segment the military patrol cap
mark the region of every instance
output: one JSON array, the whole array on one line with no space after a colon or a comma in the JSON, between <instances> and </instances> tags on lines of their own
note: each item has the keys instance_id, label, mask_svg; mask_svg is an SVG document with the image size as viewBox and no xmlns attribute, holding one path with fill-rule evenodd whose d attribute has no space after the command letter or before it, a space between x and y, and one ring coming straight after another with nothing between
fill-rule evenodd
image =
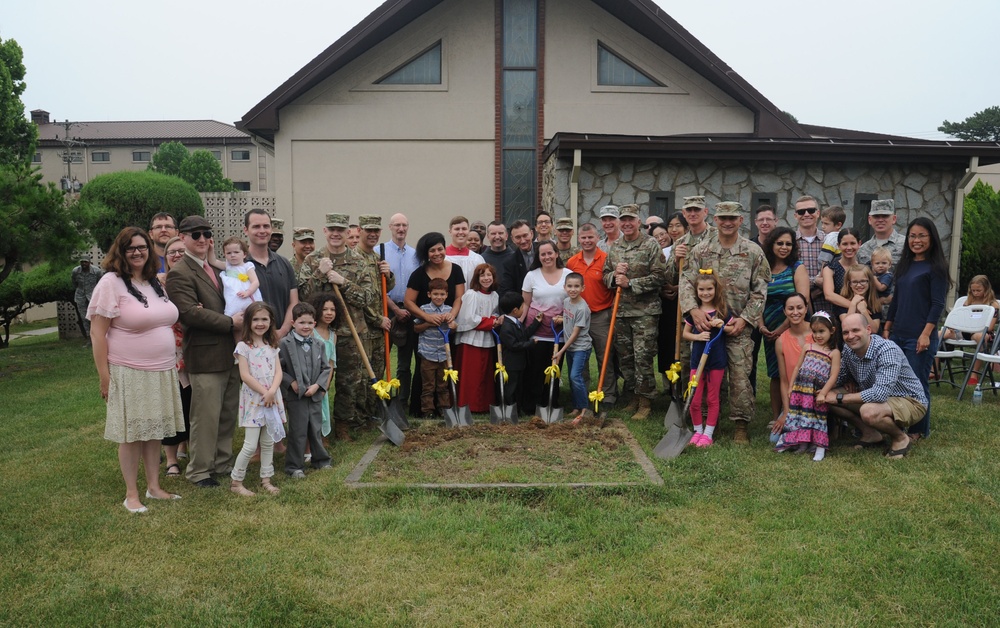
<instances>
[{"instance_id":1,"label":"military patrol cap","mask_svg":"<svg viewBox=\"0 0 1000 628\"><path fill-rule=\"evenodd\" d=\"M90 253L86 252L85 252L80 255L79 260L81 263L84 262L90 262L92 261L92 257Z\"/></svg>"},{"instance_id":2,"label":"military patrol cap","mask_svg":"<svg viewBox=\"0 0 1000 628\"><path fill-rule=\"evenodd\" d=\"M283 232L284 220L280 219L272 218L271 221L272 231L272 235L276 234L279 235L284 235Z\"/></svg>"},{"instance_id":3,"label":"military patrol cap","mask_svg":"<svg viewBox=\"0 0 1000 628\"><path fill-rule=\"evenodd\" d=\"M361 229L370 230L381 230L382 228L380 216L371 214L363 214L359 216L359 225Z\"/></svg>"},{"instance_id":4,"label":"military patrol cap","mask_svg":"<svg viewBox=\"0 0 1000 628\"><path fill-rule=\"evenodd\" d=\"M340 228L345 229L349 228L350 220L348 214L336 213L328 213L326 216L326 222L325 226L328 228Z\"/></svg>"},{"instance_id":5,"label":"military patrol cap","mask_svg":"<svg viewBox=\"0 0 1000 628\"><path fill-rule=\"evenodd\" d=\"M610 205L606 205L601 208L599 216L600 218L611 217L616 218L616 219L620 217L619 210L618 206Z\"/></svg>"},{"instance_id":6,"label":"military patrol cap","mask_svg":"<svg viewBox=\"0 0 1000 628\"><path fill-rule=\"evenodd\" d=\"M640 210L638 205L634 204L628 204L620 207L619 212L619 217L624 217L628 216L630 217L639 218L640 214Z\"/></svg>"},{"instance_id":7,"label":"military patrol cap","mask_svg":"<svg viewBox=\"0 0 1000 628\"><path fill-rule=\"evenodd\" d=\"M556 222L556 230L573 230L574 226L572 218L565 217L559 218Z\"/></svg>"},{"instance_id":8,"label":"military patrol cap","mask_svg":"<svg viewBox=\"0 0 1000 628\"><path fill-rule=\"evenodd\" d=\"M882 199L878 200L873 200L870 207L869 216L880 216L895 215L894 203L894 199Z\"/></svg>"},{"instance_id":9,"label":"military patrol cap","mask_svg":"<svg viewBox=\"0 0 1000 628\"><path fill-rule=\"evenodd\" d=\"M297 241L310 240L315 240L315 234L313 229L307 228L298 228L294 230L293 240Z\"/></svg>"},{"instance_id":10,"label":"military patrol cap","mask_svg":"<svg viewBox=\"0 0 1000 628\"><path fill-rule=\"evenodd\" d=\"M741 217L743 212L743 207L739 202L731 201L726 201L715 204L715 217Z\"/></svg>"},{"instance_id":11,"label":"military patrol cap","mask_svg":"<svg viewBox=\"0 0 1000 628\"><path fill-rule=\"evenodd\" d=\"M683 198L683 202L682 209L690 207L696 207L702 209L707 208L707 204L704 196L690 196Z\"/></svg>"}]
</instances>

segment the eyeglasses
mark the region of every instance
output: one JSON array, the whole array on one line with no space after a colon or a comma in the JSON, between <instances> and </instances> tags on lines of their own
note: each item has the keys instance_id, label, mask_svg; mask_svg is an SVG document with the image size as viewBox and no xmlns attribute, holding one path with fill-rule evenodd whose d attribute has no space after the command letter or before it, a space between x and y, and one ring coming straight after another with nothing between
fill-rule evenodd
<instances>
[{"instance_id":1,"label":"eyeglasses","mask_svg":"<svg viewBox=\"0 0 1000 628\"><path fill-rule=\"evenodd\" d=\"M195 241L200 240L203 235L206 239L210 239L213 237L213 233L210 229L205 231L193 231L189 233L190 237Z\"/></svg>"},{"instance_id":2,"label":"eyeglasses","mask_svg":"<svg viewBox=\"0 0 1000 628\"><path fill-rule=\"evenodd\" d=\"M808 208L796 209L795 212L798 216L802 216L807 214L811 215L816 213L818 210L817 206Z\"/></svg>"},{"instance_id":3,"label":"eyeglasses","mask_svg":"<svg viewBox=\"0 0 1000 628\"><path fill-rule=\"evenodd\" d=\"M870 283L869 280L865 279L866 280L853 280L849 281L850 285L867 285Z\"/></svg>"},{"instance_id":4,"label":"eyeglasses","mask_svg":"<svg viewBox=\"0 0 1000 628\"><path fill-rule=\"evenodd\" d=\"M165 255L169 257L178 257L183 255L185 251L184 249L180 249L178 250L170 250L166 251Z\"/></svg>"},{"instance_id":5,"label":"eyeglasses","mask_svg":"<svg viewBox=\"0 0 1000 628\"><path fill-rule=\"evenodd\" d=\"M793 247L793 243L792 242L784 241L774 242L774 246L778 247L789 248Z\"/></svg>"},{"instance_id":6,"label":"eyeglasses","mask_svg":"<svg viewBox=\"0 0 1000 628\"><path fill-rule=\"evenodd\" d=\"M918 234L912 233L907 236L909 240L930 240L930 233Z\"/></svg>"},{"instance_id":7,"label":"eyeglasses","mask_svg":"<svg viewBox=\"0 0 1000 628\"><path fill-rule=\"evenodd\" d=\"M137 246L129 246L124 249L127 254L137 253L136 252L140 253L144 253L148 251L148 245L139 245Z\"/></svg>"},{"instance_id":8,"label":"eyeglasses","mask_svg":"<svg viewBox=\"0 0 1000 628\"><path fill-rule=\"evenodd\" d=\"M150 228L150 231L158 231L171 230L175 230L175 227L171 225L155 225Z\"/></svg>"}]
</instances>

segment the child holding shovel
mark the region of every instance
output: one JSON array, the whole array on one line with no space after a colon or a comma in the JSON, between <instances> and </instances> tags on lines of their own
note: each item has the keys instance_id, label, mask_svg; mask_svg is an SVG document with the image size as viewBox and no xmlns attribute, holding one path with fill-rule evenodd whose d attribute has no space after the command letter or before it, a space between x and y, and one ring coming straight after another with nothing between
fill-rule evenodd
<instances>
[{"instance_id":1,"label":"child holding shovel","mask_svg":"<svg viewBox=\"0 0 1000 628\"><path fill-rule=\"evenodd\" d=\"M437 408L442 409L452 405L448 383L445 378L446 358L444 338L436 325L422 321L414 324L414 331L419 334L418 349L422 385L421 396L421 418L436 418L435 397L437 398ZM448 314L452 308L445 304L448 294L448 283L444 279L434 278L428 282L428 296L431 302L420 306L421 311L431 314ZM449 324L449 329L456 329L457 323L453 321Z\"/></svg>"},{"instance_id":2,"label":"child holding shovel","mask_svg":"<svg viewBox=\"0 0 1000 628\"><path fill-rule=\"evenodd\" d=\"M562 316L555 317L555 324L563 326L564 331L571 330L563 346L553 355L553 362L557 363L564 353L566 354L569 368L573 413L569 418L575 419L584 414L588 404L588 393L584 375L592 346L592 342L589 332L591 313L588 305L581 297L584 287L584 279L582 275L574 272L566 276L564 287L568 297L564 299Z\"/></svg>"},{"instance_id":3,"label":"child holding shovel","mask_svg":"<svg viewBox=\"0 0 1000 628\"><path fill-rule=\"evenodd\" d=\"M517 403L522 414L530 416L534 412L533 400L524 400L521 383L528 360L528 349L537 342L531 338L540 325L544 315L539 311L532 323L526 327L521 324L520 319L524 305L523 295L516 292L506 292L499 299L499 308L503 316L499 333L504 353L504 362L508 377L504 390L503 404L510 405Z\"/></svg>"}]
</instances>

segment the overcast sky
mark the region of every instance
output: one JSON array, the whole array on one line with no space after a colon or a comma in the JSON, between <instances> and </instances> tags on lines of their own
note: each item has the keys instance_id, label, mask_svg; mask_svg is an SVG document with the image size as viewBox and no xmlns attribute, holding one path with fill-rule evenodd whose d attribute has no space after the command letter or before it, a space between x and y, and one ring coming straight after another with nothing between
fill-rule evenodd
<instances>
[{"instance_id":1,"label":"overcast sky","mask_svg":"<svg viewBox=\"0 0 1000 628\"><path fill-rule=\"evenodd\" d=\"M16 39L24 51L28 87L22 98L27 110L46 109L58 120L214 119L231 124L378 6L381 0L143 0L10 0L0 16L0 39ZM783 0L657 0L658 4L772 102L805 123L934 139L947 139L936 130L943 120L959 121L984 108L1000 104L995 26L1000 22L1000 0L842 0L824 3Z\"/></svg>"}]
</instances>

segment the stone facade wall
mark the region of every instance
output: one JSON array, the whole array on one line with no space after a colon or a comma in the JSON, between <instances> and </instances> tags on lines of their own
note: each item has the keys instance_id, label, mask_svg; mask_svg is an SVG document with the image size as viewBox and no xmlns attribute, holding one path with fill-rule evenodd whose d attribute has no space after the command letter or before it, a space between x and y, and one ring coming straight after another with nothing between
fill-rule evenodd
<instances>
[{"instance_id":1,"label":"stone facade wall","mask_svg":"<svg viewBox=\"0 0 1000 628\"><path fill-rule=\"evenodd\" d=\"M585 159L579 177L579 221L599 224L597 210L604 205L636 203L646 209L651 191L674 191L678 205L685 196L704 195L710 205L723 200L737 200L749 211L753 193L776 193L779 224L795 225L790 210L798 196L810 195L819 199L821 206L842 205L847 213L847 226L853 226L854 197L858 194L873 194L881 198L894 198L897 209L897 228L901 229L913 218L924 214L936 222L947 256L949 252L955 187L963 174L962 168L921 164L861 164L679 160L616 161L604 159L589 161ZM549 204L545 207L556 217L569 215L569 180L572 164L570 160L553 158L545 166L544 186L543 197ZM749 213L743 228L749 233Z\"/></svg>"}]
</instances>

